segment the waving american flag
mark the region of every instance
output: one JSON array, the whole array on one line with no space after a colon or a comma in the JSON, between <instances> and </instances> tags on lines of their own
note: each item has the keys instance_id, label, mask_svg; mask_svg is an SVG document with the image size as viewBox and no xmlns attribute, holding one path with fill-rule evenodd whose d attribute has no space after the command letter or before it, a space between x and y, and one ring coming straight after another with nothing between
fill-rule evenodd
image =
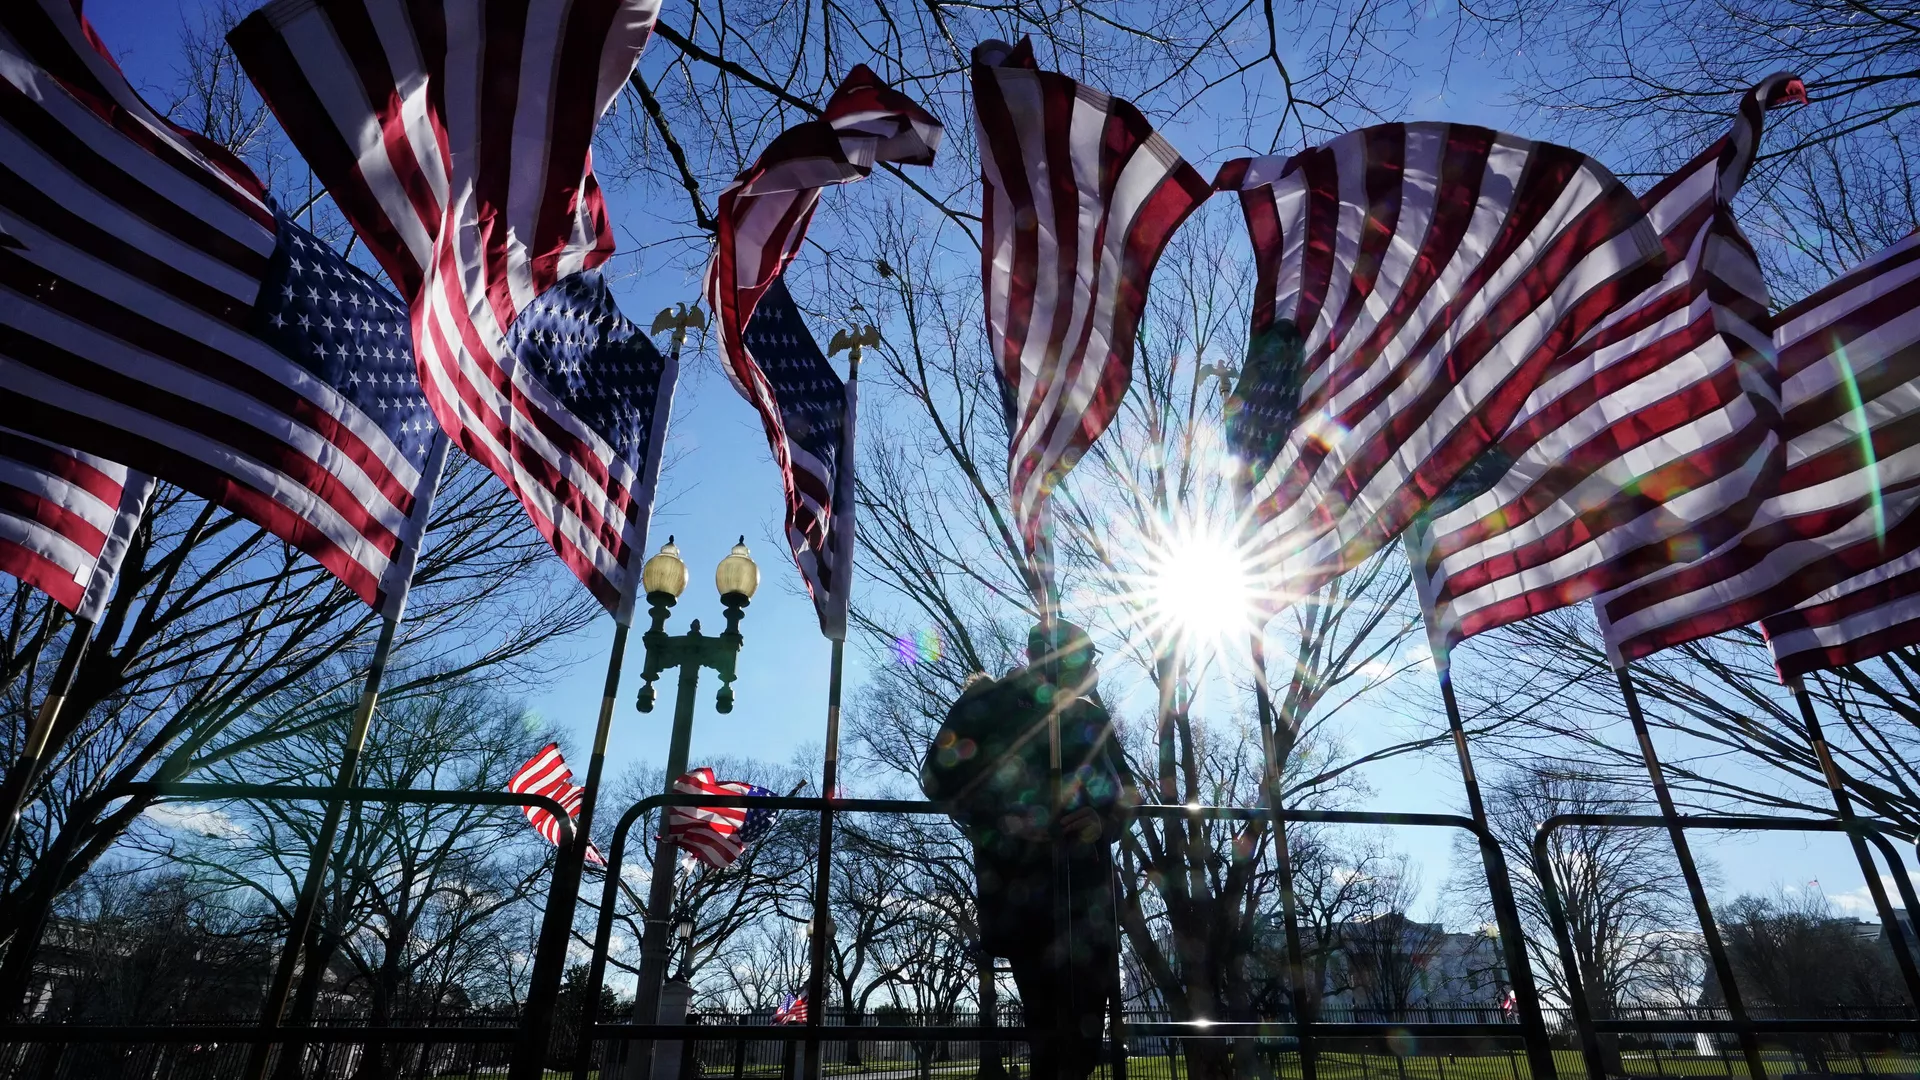
<instances>
[{"instance_id":1,"label":"waving american flag","mask_svg":"<svg viewBox=\"0 0 1920 1080\"><path fill-rule=\"evenodd\" d=\"M772 1022L776 1025L803 1024L808 1021L808 1003L806 991L796 994L788 993L772 1015Z\"/></svg>"},{"instance_id":2,"label":"waving american flag","mask_svg":"<svg viewBox=\"0 0 1920 1080\"><path fill-rule=\"evenodd\" d=\"M20 0L0 7L0 229L10 240L0 246L0 402L13 428L99 463L91 473L118 476L126 462L249 518L319 561L363 599L395 612L401 603L440 463L418 386L402 361L411 349L392 294L269 207L257 177L219 147L162 119L142 102L69 0ZM81 554L93 547L115 493L96 483L74 508L96 531L69 522Z\"/></svg>"},{"instance_id":3,"label":"waving american flag","mask_svg":"<svg viewBox=\"0 0 1920 1080\"><path fill-rule=\"evenodd\" d=\"M782 467L787 499L787 533L793 555L815 604L823 634L832 639L845 640L854 524L852 507L857 379L842 381L821 352L781 279L776 278L761 297L739 340L751 358L753 382L748 393L762 411L777 461Z\"/></svg>"},{"instance_id":4,"label":"waving american flag","mask_svg":"<svg viewBox=\"0 0 1920 1080\"><path fill-rule=\"evenodd\" d=\"M96 623L103 612L128 545L145 512L155 484L152 476L6 428L0 428L0 570L36 587L87 623Z\"/></svg>"},{"instance_id":5,"label":"waving american flag","mask_svg":"<svg viewBox=\"0 0 1920 1080\"><path fill-rule=\"evenodd\" d=\"M1766 110L1784 101L1806 99L1799 80L1781 72L1745 94L1728 133L1640 197L1671 264L1663 277L1613 312L1556 362L1497 444L1510 466L1469 503L1436 518L1416 561L1432 619L1451 641L1622 587L1675 562L1689 562L1739 533L1778 480L1781 458L1779 383L1766 329L1769 300L1757 258L1734 218L1731 202L1756 157Z\"/></svg>"},{"instance_id":6,"label":"waving american flag","mask_svg":"<svg viewBox=\"0 0 1920 1080\"><path fill-rule=\"evenodd\" d=\"M528 760L510 779L507 790L515 794L530 794L554 799L566 810L570 819L577 818L584 798L584 788L572 783L572 774L557 744L549 743ZM561 826L552 812L542 807L525 806L523 812L537 833L551 845L558 846L561 840ZM587 861L596 865L605 865L605 858L589 840L586 853Z\"/></svg>"},{"instance_id":7,"label":"waving american flag","mask_svg":"<svg viewBox=\"0 0 1920 1080\"><path fill-rule=\"evenodd\" d=\"M1615 663L1760 620L1783 678L1868 658L1920 640L1920 233L1895 244L1775 317L1773 333L1779 364L1787 466L1775 492L1759 507L1747 532L1710 554L1595 601Z\"/></svg>"},{"instance_id":8,"label":"waving american flag","mask_svg":"<svg viewBox=\"0 0 1920 1080\"><path fill-rule=\"evenodd\" d=\"M823 633L837 641L845 638L853 524L851 500L854 390L833 372L805 327L780 277L800 248L823 189L866 177L876 163L932 164L944 131L934 118L862 65L855 65L818 118L787 129L718 198L717 245L706 276L706 296L715 315L723 367L734 387L759 411L786 495L786 530L793 555L816 606Z\"/></svg>"},{"instance_id":9,"label":"waving american flag","mask_svg":"<svg viewBox=\"0 0 1920 1080\"><path fill-rule=\"evenodd\" d=\"M667 836L693 857L711 867L724 868L737 860L749 844L766 834L774 823L777 813L769 808L697 807L671 807L667 816ZM774 794L771 790L743 781L717 781L711 768L700 767L674 780L673 791L683 794L720 797L733 796L767 797Z\"/></svg>"},{"instance_id":10,"label":"waving american flag","mask_svg":"<svg viewBox=\"0 0 1920 1080\"><path fill-rule=\"evenodd\" d=\"M609 258L614 238L589 158L596 121L623 84L653 25L658 0L619 0L598 4L504 6L472 0L421 6L399 0L276 0L242 22L229 37L239 59L339 207L406 296L421 383L438 425L507 484L568 567L623 624L631 616L675 370L638 359L629 323L611 318L603 282L573 279ZM572 347L569 357L525 350L533 332L515 333L515 321L537 306L550 318L572 320L585 340L540 341Z\"/></svg>"},{"instance_id":11,"label":"waving american flag","mask_svg":"<svg viewBox=\"0 0 1920 1080\"><path fill-rule=\"evenodd\" d=\"M1265 439L1258 457L1245 463L1251 532L1262 578L1279 598L1310 591L1393 538L1504 430L1552 362L1611 309L1659 275L1660 247L1635 198L1598 163L1571 150L1464 124L1414 123L1369 126L1289 157L1240 158L1223 166L1215 186L1238 193L1254 247L1258 281L1251 327L1256 344L1285 320L1297 328L1300 353L1286 415L1267 421L1285 433Z\"/></svg>"},{"instance_id":12,"label":"waving american flag","mask_svg":"<svg viewBox=\"0 0 1920 1080\"><path fill-rule=\"evenodd\" d=\"M1014 517L1029 556L1040 555L1033 587L1044 608L1048 603L1046 505L1053 489L1111 423L1129 384L1135 339L1153 269L1173 232L1211 193L1208 185L1132 104L1038 67L1029 39L1014 47L992 40L974 48L972 67L984 196L982 263L988 334L1009 434L1009 487Z\"/></svg>"}]
</instances>

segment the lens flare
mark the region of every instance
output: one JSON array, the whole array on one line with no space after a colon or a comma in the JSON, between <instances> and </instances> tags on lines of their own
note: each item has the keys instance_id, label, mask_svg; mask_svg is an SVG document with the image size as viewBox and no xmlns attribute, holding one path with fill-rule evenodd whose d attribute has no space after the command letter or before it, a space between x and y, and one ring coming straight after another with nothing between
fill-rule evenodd
<instances>
[{"instance_id":1,"label":"lens flare","mask_svg":"<svg viewBox=\"0 0 1920 1080\"><path fill-rule=\"evenodd\" d=\"M939 662L945 654L943 641L937 629L926 628L911 634L894 638L892 649L894 662L903 666L911 666L924 663L930 664Z\"/></svg>"},{"instance_id":2,"label":"lens flare","mask_svg":"<svg viewBox=\"0 0 1920 1080\"><path fill-rule=\"evenodd\" d=\"M1203 522L1181 522L1167 532L1148 557L1142 595L1149 620L1177 632L1188 648L1243 647L1254 625L1254 576L1246 554L1225 525Z\"/></svg>"},{"instance_id":3,"label":"lens flare","mask_svg":"<svg viewBox=\"0 0 1920 1080\"><path fill-rule=\"evenodd\" d=\"M1886 525L1885 508L1870 420L1864 410L1864 405L1855 374L1848 358L1845 344L1836 337L1834 343L1834 354L1837 360L1849 410L1858 421L1861 462L1870 490L1869 500L1874 520L1874 535L1879 546L1885 547Z\"/></svg>"}]
</instances>

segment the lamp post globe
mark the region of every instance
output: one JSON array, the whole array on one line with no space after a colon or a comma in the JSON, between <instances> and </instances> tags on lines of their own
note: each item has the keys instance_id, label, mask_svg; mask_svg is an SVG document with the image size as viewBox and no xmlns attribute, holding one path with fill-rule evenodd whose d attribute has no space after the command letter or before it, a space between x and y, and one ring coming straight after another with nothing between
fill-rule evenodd
<instances>
[{"instance_id":1,"label":"lamp post globe","mask_svg":"<svg viewBox=\"0 0 1920 1080\"><path fill-rule=\"evenodd\" d=\"M759 570L752 558L742 536L726 557L718 564L715 577L716 585L724 603L744 605L755 593L759 580Z\"/></svg>"},{"instance_id":2,"label":"lamp post globe","mask_svg":"<svg viewBox=\"0 0 1920 1080\"><path fill-rule=\"evenodd\" d=\"M650 599L657 595L665 597L669 605L682 594L688 581L688 570L671 535L666 544L643 565L642 580L643 589Z\"/></svg>"}]
</instances>

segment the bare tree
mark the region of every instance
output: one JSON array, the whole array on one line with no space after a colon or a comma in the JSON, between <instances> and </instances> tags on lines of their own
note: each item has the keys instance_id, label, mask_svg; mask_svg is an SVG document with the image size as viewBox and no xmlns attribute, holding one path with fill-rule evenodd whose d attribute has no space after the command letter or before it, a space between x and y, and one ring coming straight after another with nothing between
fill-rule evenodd
<instances>
[{"instance_id":1,"label":"bare tree","mask_svg":"<svg viewBox=\"0 0 1920 1080\"><path fill-rule=\"evenodd\" d=\"M360 681L376 614L323 569L256 527L197 499L163 488L128 551L119 584L67 700L56 753L35 788L0 883L0 933L11 933L31 906L67 887L108 851L154 802L147 793L113 802L135 780L175 781L206 774L279 741L338 723L342 702ZM545 545L526 523L517 502L479 468L454 468L436 505L385 692L391 706L483 671L508 681L538 673L551 662L543 647L584 627L596 610L583 595L558 578ZM0 707L9 754L18 748L70 625L48 600L20 586L0 609Z\"/></svg>"},{"instance_id":2,"label":"bare tree","mask_svg":"<svg viewBox=\"0 0 1920 1080\"><path fill-rule=\"evenodd\" d=\"M1643 5L1602 0L1499 0L1466 9L1492 45L1486 51L1504 58L1522 99L1561 136L1649 180L1689 159L1725 131L1737 97L1767 74L1785 69L1804 78L1812 104L1801 109L1775 111L1741 210L1778 295L1790 299L1816 288L1859 259L1907 234L1918 220L1907 148L1917 133L1914 107L1920 100L1920 30L1909 5L1885 0L1677 0Z\"/></svg>"},{"instance_id":3,"label":"bare tree","mask_svg":"<svg viewBox=\"0 0 1920 1080\"><path fill-rule=\"evenodd\" d=\"M308 1018L336 959L357 974L353 986L333 990L353 992L373 1026L387 1026L399 1015L422 1016L461 1012L492 989L486 938L513 932L506 911L541 890L546 868L520 814L508 807L360 804L353 806L327 879L295 1000L296 1016ZM521 713L475 685L455 683L430 697L404 698L381 709L381 723L370 733L364 782L375 787L498 791L546 737L528 728ZM195 841L172 832L150 837L144 847L155 855L192 867L197 879L274 913L268 925L285 927L324 809L315 803L248 800L225 808L223 829ZM353 701L343 695L332 722L222 764L211 778L320 786L331 780Z\"/></svg>"}]
</instances>

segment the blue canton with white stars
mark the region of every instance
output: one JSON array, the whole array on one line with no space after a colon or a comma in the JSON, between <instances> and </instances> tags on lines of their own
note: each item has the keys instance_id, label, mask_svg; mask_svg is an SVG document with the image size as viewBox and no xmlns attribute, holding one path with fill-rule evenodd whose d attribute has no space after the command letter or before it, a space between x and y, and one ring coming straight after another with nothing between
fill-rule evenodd
<instances>
[{"instance_id":1,"label":"blue canton with white stars","mask_svg":"<svg viewBox=\"0 0 1920 1080\"><path fill-rule=\"evenodd\" d=\"M508 332L507 347L569 411L597 432L638 473L645 468L666 362L641 327L622 315L600 271L587 271L564 278L539 296L517 317Z\"/></svg>"},{"instance_id":2,"label":"blue canton with white stars","mask_svg":"<svg viewBox=\"0 0 1920 1080\"><path fill-rule=\"evenodd\" d=\"M385 431L410 463L421 467L437 427L418 380L406 308L393 293L284 216L278 216L276 243L248 329L338 391Z\"/></svg>"},{"instance_id":3,"label":"blue canton with white stars","mask_svg":"<svg viewBox=\"0 0 1920 1080\"><path fill-rule=\"evenodd\" d=\"M735 834L735 839L744 846L762 837L771 830L777 816L777 811L762 807L748 809L744 822ZM770 797L774 795L773 791L757 785L747 784L748 789L744 794L751 797Z\"/></svg>"},{"instance_id":4,"label":"blue canton with white stars","mask_svg":"<svg viewBox=\"0 0 1920 1080\"><path fill-rule=\"evenodd\" d=\"M842 441L846 398L844 383L818 348L781 278L776 278L760 300L742 333L742 340L772 388L789 439L819 460L831 478Z\"/></svg>"},{"instance_id":5,"label":"blue canton with white stars","mask_svg":"<svg viewBox=\"0 0 1920 1080\"><path fill-rule=\"evenodd\" d=\"M1296 424L1304 372L1303 347L1294 322L1281 318L1270 329L1253 337L1238 381L1225 405L1224 434L1231 452L1252 469L1255 480L1277 457Z\"/></svg>"}]
</instances>

